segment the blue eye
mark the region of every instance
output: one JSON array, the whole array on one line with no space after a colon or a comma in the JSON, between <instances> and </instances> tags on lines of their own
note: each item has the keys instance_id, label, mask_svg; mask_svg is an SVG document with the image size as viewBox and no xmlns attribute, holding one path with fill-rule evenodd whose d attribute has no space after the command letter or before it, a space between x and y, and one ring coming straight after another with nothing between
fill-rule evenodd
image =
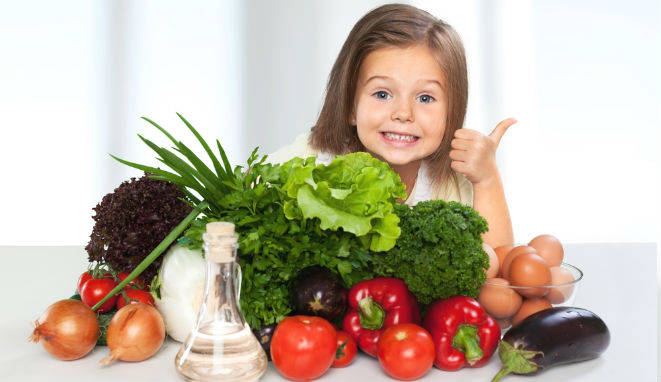
<instances>
[{"instance_id":1,"label":"blue eye","mask_svg":"<svg viewBox=\"0 0 661 382\"><path fill-rule=\"evenodd\" d=\"M424 95L419 96L418 99L423 103L430 103L434 101L435 100L432 96L424 94Z\"/></svg>"},{"instance_id":2,"label":"blue eye","mask_svg":"<svg viewBox=\"0 0 661 382\"><path fill-rule=\"evenodd\" d=\"M390 95L385 91L379 91L373 94L373 95L377 97L377 98L381 100L385 100L389 99Z\"/></svg>"}]
</instances>

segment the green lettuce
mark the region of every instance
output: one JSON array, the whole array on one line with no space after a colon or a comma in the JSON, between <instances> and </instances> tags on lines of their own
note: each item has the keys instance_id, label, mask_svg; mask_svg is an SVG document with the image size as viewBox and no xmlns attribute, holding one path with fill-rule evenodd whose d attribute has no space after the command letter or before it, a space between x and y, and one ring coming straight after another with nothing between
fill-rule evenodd
<instances>
[{"instance_id":1,"label":"green lettuce","mask_svg":"<svg viewBox=\"0 0 661 382\"><path fill-rule=\"evenodd\" d=\"M360 152L336 157L329 165L317 164L314 157L304 159L295 158L281 165L281 179L286 179L282 188L289 199L285 201L284 209L287 219L319 219L321 229L335 231L341 229L360 237L364 246L372 251L386 251L392 248L400 234L399 219L392 208L397 199L406 197L405 187L398 174L393 171L388 164L373 157L366 153Z\"/></svg>"}]
</instances>

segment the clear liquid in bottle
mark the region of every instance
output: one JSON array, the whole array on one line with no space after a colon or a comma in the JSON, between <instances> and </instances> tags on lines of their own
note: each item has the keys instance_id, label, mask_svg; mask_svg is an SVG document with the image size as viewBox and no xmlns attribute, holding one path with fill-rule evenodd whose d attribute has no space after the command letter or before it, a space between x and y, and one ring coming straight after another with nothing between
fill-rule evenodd
<instances>
[{"instance_id":1,"label":"clear liquid in bottle","mask_svg":"<svg viewBox=\"0 0 661 382\"><path fill-rule=\"evenodd\" d=\"M238 382L257 381L263 374L267 367L266 354L244 319L239 308L240 269L236 260L237 238L234 232L234 225L230 223L215 222L207 224L207 232L203 235L205 255L207 263L205 293L198 317L197 324L180 349L175 359L175 367L179 374L188 381L234 381Z\"/></svg>"}]
</instances>

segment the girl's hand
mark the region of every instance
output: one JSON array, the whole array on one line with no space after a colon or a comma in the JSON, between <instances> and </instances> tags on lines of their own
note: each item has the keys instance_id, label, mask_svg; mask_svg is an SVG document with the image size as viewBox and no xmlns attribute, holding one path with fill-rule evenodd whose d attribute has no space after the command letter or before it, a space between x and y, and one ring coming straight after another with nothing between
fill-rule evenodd
<instances>
[{"instance_id":1,"label":"girl's hand","mask_svg":"<svg viewBox=\"0 0 661 382\"><path fill-rule=\"evenodd\" d=\"M496 150L502 137L507 129L512 125L517 122L515 118L509 118L500 122L488 136L486 136L475 130L461 128L455 131L454 138L451 142L452 149L449 154L452 161L451 166L452 169L464 175L474 186L478 184L487 184L495 179L499 176L495 156Z\"/></svg>"}]
</instances>

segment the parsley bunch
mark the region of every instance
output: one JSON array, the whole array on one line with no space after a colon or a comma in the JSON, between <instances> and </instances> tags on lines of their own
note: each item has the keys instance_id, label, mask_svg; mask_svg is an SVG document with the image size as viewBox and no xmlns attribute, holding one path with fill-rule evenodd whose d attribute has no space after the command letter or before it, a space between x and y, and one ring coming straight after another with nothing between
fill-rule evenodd
<instances>
[{"instance_id":1,"label":"parsley bunch","mask_svg":"<svg viewBox=\"0 0 661 382\"><path fill-rule=\"evenodd\" d=\"M412 208L406 205L396 205L395 210L400 219L401 234L394 248L382 255L374 257L374 271L378 276L397 277L403 279L420 303L427 305L437 299L447 298L457 294L476 297L486 278L485 272L489 264L488 255L483 251L481 234L487 232L488 228L486 220L470 207L457 202L448 202L441 200L422 201Z\"/></svg>"}]
</instances>

